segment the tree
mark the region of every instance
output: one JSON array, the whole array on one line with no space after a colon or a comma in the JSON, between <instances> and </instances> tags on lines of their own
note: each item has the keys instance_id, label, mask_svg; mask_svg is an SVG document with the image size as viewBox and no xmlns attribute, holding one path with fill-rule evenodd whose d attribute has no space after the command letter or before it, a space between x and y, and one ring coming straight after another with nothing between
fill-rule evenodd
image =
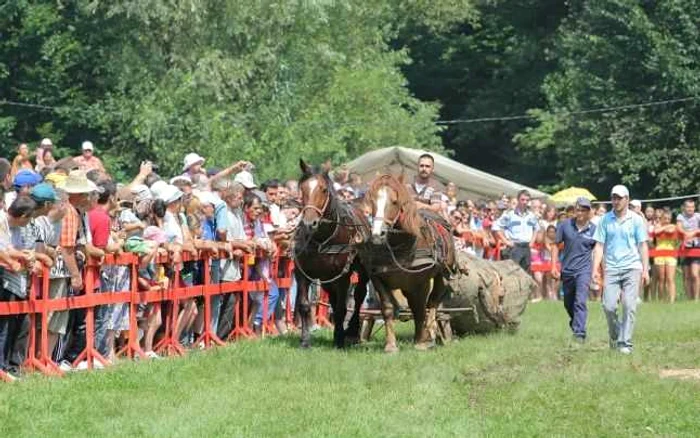
<instances>
[{"instance_id":1,"label":"tree","mask_svg":"<svg viewBox=\"0 0 700 438\"><path fill-rule=\"evenodd\" d=\"M629 0L592 0L581 4L572 10L558 32L555 48L557 69L546 76L542 88L547 100L544 109L532 111L537 122L515 137L522 151L538 159L545 155L555 157L557 174L561 179L561 185L583 185L591 188L600 195L605 195L612 185L622 182L631 186L633 196L686 194L697 191L698 178L695 171L700 163L700 151L697 147L700 134L698 123L700 111L697 100L683 100L666 104L637 107L633 105L699 96L700 78L699 60L700 43L697 19L700 13L700 2L673 0L661 2L640 2ZM589 109L617 107L632 104L630 109L574 115L568 113Z\"/></svg>"}]
</instances>

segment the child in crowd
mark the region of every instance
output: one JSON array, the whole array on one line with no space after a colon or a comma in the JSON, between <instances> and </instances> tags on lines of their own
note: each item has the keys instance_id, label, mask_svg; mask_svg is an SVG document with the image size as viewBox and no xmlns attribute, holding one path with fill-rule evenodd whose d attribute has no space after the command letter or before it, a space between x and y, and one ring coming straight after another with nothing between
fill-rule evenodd
<instances>
[{"instance_id":1,"label":"child in crowd","mask_svg":"<svg viewBox=\"0 0 700 438\"><path fill-rule=\"evenodd\" d=\"M676 287L675 282L677 262L677 257L674 255L664 255L660 256L655 256L653 260L654 268L654 275L656 278L656 286L651 292L651 299L662 299L671 303L675 302L676 296ZM659 223L653 231L653 236L656 241L655 249L659 251L677 251L679 244L679 237L676 225L671 223L672 217L670 210L662 212Z\"/></svg>"}]
</instances>

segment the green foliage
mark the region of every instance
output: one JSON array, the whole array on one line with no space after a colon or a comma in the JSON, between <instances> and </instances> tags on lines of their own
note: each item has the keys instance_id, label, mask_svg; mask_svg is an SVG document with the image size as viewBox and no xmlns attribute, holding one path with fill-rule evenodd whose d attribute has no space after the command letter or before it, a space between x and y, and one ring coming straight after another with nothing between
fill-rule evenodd
<instances>
[{"instance_id":1,"label":"green foliage","mask_svg":"<svg viewBox=\"0 0 700 438\"><path fill-rule=\"evenodd\" d=\"M388 43L405 21L393 3L369 5L364 2L296 1L233 2L216 0L167 1L161 0L122 0L113 2L78 1L66 6L49 1L33 3L21 2L0 11L0 21L10 37L0 42L0 59L11 61L0 65L0 89L8 100L39 103L61 109L52 111L1 106L2 152L7 154L18 141L33 140L48 134L76 149L82 139L91 138L111 170L120 178L134 171L140 159L156 160L165 174L178 173L183 155L193 150L208 158L208 163L222 165L244 158L255 162L262 176L294 176L299 155L316 162L325 159L344 160L374 148L398 144L442 150L436 128L437 105L417 101L408 91L400 67L410 61L405 51L392 49ZM414 14L431 7L428 2L396 3Z\"/></svg>"},{"instance_id":2,"label":"green foliage","mask_svg":"<svg viewBox=\"0 0 700 438\"><path fill-rule=\"evenodd\" d=\"M634 194L675 195L698 192L698 181L695 171L700 163L700 151L697 147L700 136L700 127L697 122L700 106L694 101L611 112L572 116L565 113L584 109L612 107L700 95L700 43L697 19L700 9L700 2L675 0L660 2L640 2L628 0L596 0L583 3L572 11L558 31L555 48L557 68L546 77L542 87L547 100L545 110L535 113L538 122L515 137L522 150L538 158L554 155L558 174L564 185L584 185L603 195L614 184L621 182L630 185Z\"/></svg>"}]
</instances>

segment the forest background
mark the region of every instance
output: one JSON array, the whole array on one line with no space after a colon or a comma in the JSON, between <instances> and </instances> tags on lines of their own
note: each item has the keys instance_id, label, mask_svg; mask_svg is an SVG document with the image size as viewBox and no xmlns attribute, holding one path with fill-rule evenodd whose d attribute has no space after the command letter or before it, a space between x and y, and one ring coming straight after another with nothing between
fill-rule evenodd
<instances>
[{"instance_id":1,"label":"forest background","mask_svg":"<svg viewBox=\"0 0 700 438\"><path fill-rule=\"evenodd\" d=\"M12 157L19 141L36 146L42 137L51 137L61 156L78 153L81 141L91 139L110 170L119 179L129 178L143 159L155 160L166 175L179 172L183 155L194 150L207 157L208 164L222 166L242 157L256 163L260 177L295 177L298 156L318 162L329 158L339 164L374 148L401 145L445 152L467 165L549 191L571 185L584 186L600 196L619 181L629 185L636 197L698 193L700 157L700 0L383 0L369 1L299 0L295 1L169 0L14 0L0 5L0 156Z\"/></svg>"}]
</instances>

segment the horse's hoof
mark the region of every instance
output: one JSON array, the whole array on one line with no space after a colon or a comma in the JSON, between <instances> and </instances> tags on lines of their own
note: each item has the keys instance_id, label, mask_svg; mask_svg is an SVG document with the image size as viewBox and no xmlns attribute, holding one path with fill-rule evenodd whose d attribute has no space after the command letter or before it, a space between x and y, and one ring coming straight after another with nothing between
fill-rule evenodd
<instances>
[{"instance_id":1,"label":"horse's hoof","mask_svg":"<svg viewBox=\"0 0 700 438\"><path fill-rule=\"evenodd\" d=\"M394 344L387 344L384 349L384 352L388 354L394 354L399 352L399 348Z\"/></svg>"},{"instance_id":2,"label":"horse's hoof","mask_svg":"<svg viewBox=\"0 0 700 438\"><path fill-rule=\"evenodd\" d=\"M415 349L419 351L427 351L431 349L435 346L434 342L422 342L420 343L416 343L414 346Z\"/></svg>"}]
</instances>

